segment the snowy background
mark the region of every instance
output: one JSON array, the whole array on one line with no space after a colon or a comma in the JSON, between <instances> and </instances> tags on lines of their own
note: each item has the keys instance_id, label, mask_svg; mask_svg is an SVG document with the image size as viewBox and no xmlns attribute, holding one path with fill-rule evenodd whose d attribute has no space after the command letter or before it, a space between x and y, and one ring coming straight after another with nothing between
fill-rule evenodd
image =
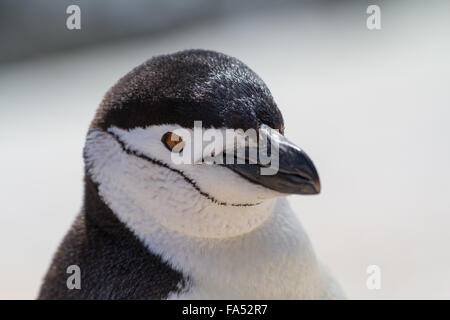
<instances>
[{"instance_id":1,"label":"snowy background","mask_svg":"<svg viewBox=\"0 0 450 320\"><path fill-rule=\"evenodd\" d=\"M322 194L313 197L291 196L290 200L309 234L318 255L341 283L350 299L450 298L450 79L450 1L372 1L381 7L382 30L370 32L366 27L366 2L286 1L280 6L250 1L240 8L234 0L229 5L213 6L198 0L185 7L161 8L162 1L154 1L153 10L141 1L125 10L114 0L111 5L90 6L87 1L77 1L82 10L82 31L68 31L65 27L67 0L57 6L46 1L33 9L2 11L0 75L0 299L34 299L52 256L81 206L83 165L82 150L88 126L104 94L122 75L152 56L190 48L212 49L232 55L245 62L265 80L284 115L287 136L305 149L315 162L322 180ZM367 290L367 265L381 266L381 290ZM57 20L41 17L47 7ZM139 13L142 20L119 17ZM36 20L25 20L27 14Z\"/></svg>"}]
</instances>

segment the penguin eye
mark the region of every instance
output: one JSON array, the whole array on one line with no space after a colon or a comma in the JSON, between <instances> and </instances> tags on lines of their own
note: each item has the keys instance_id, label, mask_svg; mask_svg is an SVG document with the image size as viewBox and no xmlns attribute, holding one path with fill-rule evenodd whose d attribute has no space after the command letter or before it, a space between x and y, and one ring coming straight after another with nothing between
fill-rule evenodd
<instances>
[{"instance_id":1,"label":"penguin eye","mask_svg":"<svg viewBox=\"0 0 450 320\"><path fill-rule=\"evenodd\" d=\"M182 151L184 147L184 143L181 137L176 134L172 132L168 132L163 135L161 140L162 142L170 151L178 153Z\"/></svg>"}]
</instances>

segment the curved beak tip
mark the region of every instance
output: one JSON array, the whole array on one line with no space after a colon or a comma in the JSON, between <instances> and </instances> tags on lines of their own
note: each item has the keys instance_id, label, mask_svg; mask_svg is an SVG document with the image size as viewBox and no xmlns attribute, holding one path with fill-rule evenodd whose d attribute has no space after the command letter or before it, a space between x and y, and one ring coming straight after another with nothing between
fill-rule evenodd
<instances>
[{"instance_id":1,"label":"curved beak tip","mask_svg":"<svg viewBox=\"0 0 450 320\"><path fill-rule=\"evenodd\" d=\"M261 168L263 165L259 163L246 164L242 165L238 164L225 164L229 168L252 182L284 194L299 194L308 195L319 194L321 191L321 185L318 173L312 161L306 153L283 136L276 132L270 132L269 134L276 142L278 159L275 174L269 175L265 175L261 174Z\"/></svg>"},{"instance_id":2,"label":"curved beak tip","mask_svg":"<svg viewBox=\"0 0 450 320\"><path fill-rule=\"evenodd\" d=\"M319 179L317 179L313 181L313 184L316 194L319 194L321 190L321 184Z\"/></svg>"}]
</instances>

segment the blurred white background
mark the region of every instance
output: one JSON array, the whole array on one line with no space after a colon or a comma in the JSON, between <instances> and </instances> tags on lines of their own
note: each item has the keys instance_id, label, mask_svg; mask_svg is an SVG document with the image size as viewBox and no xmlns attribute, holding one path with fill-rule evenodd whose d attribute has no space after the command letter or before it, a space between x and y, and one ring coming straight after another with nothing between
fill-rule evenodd
<instances>
[{"instance_id":1,"label":"blurred white background","mask_svg":"<svg viewBox=\"0 0 450 320\"><path fill-rule=\"evenodd\" d=\"M343 2L339 4L286 3L282 8L266 7L261 10L243 10L211 19L203 18L191 24L161 32L82 46L4 62L0 67L0 299L32 299L36 297L42 278L58 245L82 205L82 150L88 126L105 92L125 73L151 56L191 48L211 49L232 55L245 62L265 80L284 115L287 136L307 151L319 170L323 186L322 195L310 197L291 196L290 200L309 234L318 255L341 283L349 299L450 298L450 125L450 18L450 1L373 1L381 7L382 30L370 31L366 28L366 2ZM381 290L367 290L367 265L380 265L382 274ZM89 16L82 5L82 31L65 31L65 7L61 12L61 26L70 42L71 32L89 33ZM2 39L1 47L9 45Z\"/></svg>"}]
</instances>

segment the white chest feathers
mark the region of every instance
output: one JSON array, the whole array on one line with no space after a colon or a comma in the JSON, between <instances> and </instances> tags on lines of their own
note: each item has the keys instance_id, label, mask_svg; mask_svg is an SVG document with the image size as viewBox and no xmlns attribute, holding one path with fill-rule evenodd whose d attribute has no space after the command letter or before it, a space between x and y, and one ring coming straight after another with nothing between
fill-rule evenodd
<instances>
[{"instance_id":1,"label":"white chest feathers","mask_svg":"<svg viewBox=\"0 0 450 320\"><path fill-rule=\"evenodd\" d=\"M318 264L309 240L288 204L286 198L281 198L277 202L272 216L260 227L247 234L229 239L211 239L179 238L164 249L167 254L166 259L176 268L189 275L191 280L190 286L185 292L169 297L173 299L307 299L340 298L339 293L333 282L322 271Z\"/></svg>"}]
</instances>

